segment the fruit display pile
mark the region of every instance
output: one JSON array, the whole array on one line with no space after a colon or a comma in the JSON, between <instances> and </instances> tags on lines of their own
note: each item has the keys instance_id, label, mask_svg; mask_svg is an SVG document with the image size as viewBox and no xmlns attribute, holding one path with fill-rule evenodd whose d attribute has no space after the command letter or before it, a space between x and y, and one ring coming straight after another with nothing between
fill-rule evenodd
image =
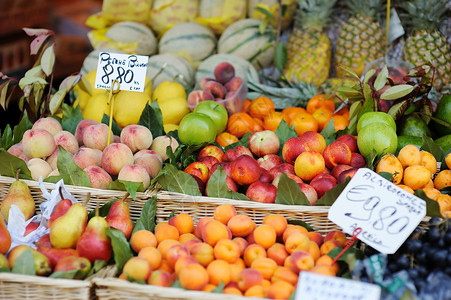
<instances>
[{"instance_id":1,"label":"fruit display pile","mask_svg":"<svg viewBox=\"0 0 451 300\"><path fill-rule=\"evenodd\" d=\"M0 272L12 277L14 273L51 278L56 289L60 278L90 282L105 273L111 281L126 285L131 298L135 287L151 288L158 286L184 293L190 291L230 294L273 299L296 299L298 287L310 284L301 280L301 274L318 274L329 280L345 279L356 284L369 283L381 289L380 299L451 299L451 240L450 231L451 203L451 50L442 29L449 20L449 2L411 0L392 4L391 16L386 15L390 1L337 0L187 1L138 1L133 5L113 0L103 2L102 12L88 18L88 38L94 49L86 58L78 74L72 74L54 86L56 36L51 30L24 28L25 33L33 38L31 54L37 56L34 66L19 80L3 75L0 84L0 106L8 112L17 106L22 114L15 124L8 124L0 131ZM332 221L333 229L323 230L322 225L331 223L327 213L341 208L351 211L358 206L339 207L342 195L369 170L376 172L378 184L397 192L388 210L380 211L378 197L363 189L358 191L366 198L357 200L369 216L367 225L352 230ZM111 75L98 61L104 51L109 55L147 56L141 91L98 89L98 77ZM381 227L400 221L390 217L403 212L395 206L412 211L421 206L426 211L393 253L378 251L365 231L370 225L384 238ZM109 195L107 200L91 199L92 194ZM393 26L386 38L382 24ZM32 187L39 186L42 194L36 195ZM165 206L168 198L173 202L169 209Z\"/></svg>"}]
</instances>

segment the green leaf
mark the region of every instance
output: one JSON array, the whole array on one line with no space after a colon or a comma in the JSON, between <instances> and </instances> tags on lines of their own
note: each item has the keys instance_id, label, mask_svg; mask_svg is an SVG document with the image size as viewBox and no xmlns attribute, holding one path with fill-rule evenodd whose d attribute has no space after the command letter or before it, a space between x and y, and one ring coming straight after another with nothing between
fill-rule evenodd
<instances>
[{"instance_id":1,"label":"green leaf","mask_svg":"<svg viewBox=\"0 0 451 300\"><path fill-rule=\"evenodd\" d=\"M110 190L118 190L127 191L134 200L136 199L136 192L143 192L144 190L142 182L134 182L122 180L116 180L109 183L108 188Z\"/></svg>"},{"instance_id":2,"label":"green leaf","mask_svg":"<svg viewBox=\"0 0 451 300\"><path fill-rule=\"evenodd\" d=\"M36 275L36 271L35 267L34 260L31 249L27 249L21 253L14 264L14 265L12 269L12 273L22 274L27 275Z\"/></svg>"},{"instance_id":3,"label":"green leaf","mask_svg":"<svg viewBox=\"0 0 451 300\"><path fill-rule=\"evenodd\" d=\"M58 146L59 149L57 161L57 166L61 176L51 176L56 178L63 179L65 184L68 185L91 187L90 181L89 177L86 172L75 164L73 160L71 155L62 147ZM43 181L48 182L47 179Z\"/></svg>"},{"instance_id":4,"label":"green leaf","mask_svg":"<svg viewBox=\"0 0 451 300\"><path fill-rule=\"evenodd\" d=\"M437 201L435 201L427 197L423 190L419 189L414 191L414 195L426 201L426 215L432 217L436 216L437 217L442 217L442 216L440 212L440 208Z\"/></svg>"},{"instance_id":5,"label":"green leaf","mask_svg":"<svg viewBox=\"0 0 451 300\"><path fill-rule=\"evenodd\" d=\"M26 77L26 76L19 80L19 87L23 90L24 90L26 86L31 85L35 83L39 84L39 85L43 86L47 85L47 81L44 79L40 77Z\"/></svg>"},{"instance_id":6,"label":"green leaf","mask_svg":"<svg viewBox=\"0 0 451 300\"><path fill-rule=\"evenodd\" d=\"M80 74L72 75L71 75L65 78L61 83L59 87L59 90L66 89L64 90L71 91L79 81L81 79L82 75L79 73Z\"/></svg>"},{"instance_id":7,"label":"green leaf","mask_svg":"<svg viewBox=\"0 0 451 300\"><path fill-rule=\"evenodd\" d=\"M207 142L206 142L199 145L190 145L185 148L180 154L179 161L181 163L181 167L183 170L191 163L196 161L198 151L199 151L208 145L212 144ZM172 151L172 150L169 146L167 150L168 151Z\"/></svg>"},{"instance_id":8,"label":"green leaf","mask_svg":"<svg viewBox=\"0 0 451 300\"><path fill-rule=\"evenodd\" d=\"M0 273L6 273L4 272L8 273L12 271L8 268L4 267L3 267L1 268L0 269Z\"/></svg>"},{"instance_id":9,"label":"green leaf","mask_svg":"<svg viewBox=\"0 0 451 300\"><path fill-rule=\"evenodd\" d=\"M223 168L219 166L214 173L210 176L207 187L207 195L210 197L225 198L237 200L250 200L248 197L241 193L236 192L229 190L229 189L225 181L227 176Z\"/></svg>"},{"instance_id":10,"label":"green leaf","mask_svg":"<svg viewBox=\"0 0 451 300\"><path fill-rule=\"evenodd\" d=\"M63 113L63 117L61 122L63 130L68 131L75 135L76 128L80 121L84 120L83 119L82 113L79 104L77 107L73 107L63 103L62 105Z\"/></svg>"},{"instance_id":11,"label":"green leaf","mask_svg":"<svg viewBox=\"0 0 451 300\"><path fill-rule=\"evenodd\" d=\"M116 265L118 273L121 273L124 265L129 259L133 257L132 250L131 252L130 246L123 232L117 229L108 227L105 233L110 237L114 258Z\"/></svg>"},{"instance_id":12,"label":"green leaf","mask_svg":"<svg viewBox=\"0 0 451 300\"><path fill-rule=\"evenodd\" d=\"M169 164L165 164L165 166L160 173L157 178L158 183L161 185L164 190L168 191L181 193L194 196L201 196L198 185L195 179L189 174L182 171L178 170L173 166Z\"/></svg>"},{"instance_id":13,"label":"green leaf","mask_svg":"<svg viewBox=\"0 0 451 300\"><path fill-rule=\"evenodd\" d=\"M129 277L126 273L126 277L127 281L131 282L145 285L146 283L147 285L147 282L141 279L136 279L130 276Z\"/></svg>"},{"instance_id":14,"label":"green leaf","mask_svg":"<svg viewBox=\"0 0 451 300\"><path fill-rule=\"evenodd\" d=\"M377 174L381 175L380 176L392 182L393 176L393 174L388 172L381 172Z\"/></svg>"},{"instance_id":15,"label":"green leaf","mask_svg":"<svg viewBox=\"0 0 451 300\"><path fill-rule=\"evenodd\" d=\"M287 223L290 224L297 225L301 226L305 228L309 231L315 231L315 229L307 223L301 220L289 220L291 219L287 220Z\"/></svg>"},{"instance_id":16,"label":"green leaf","mask_svg":"<svg viewBox=\"0 0 451 300\"><path fill-rule=\"evenodd\" d=\"M445 187L441 189L440 188L440 193L442 194L451 195L451 186L447 186L449 187Z\"/></svg>"},{"instance_id":17,"label":"green leaf","mask_svg":"<svg viewBox=\"0 0 451 300\"><path fill-rule=\"evenodd\" d=\"M265 15L268 19L273 20L274 20L274 17L271 12L266 9L262 7L261 7L258 6L253 9L256 10Z\"/></svg>"},{"instance_id":18,"label":"green leaf","mask_svg":"<svg viewBox=\"0 0 451 300\"><path fill-rule=\"evenodd\" d=\"M342 69L346 72L353 77L354 77L358 80L360 80L360 77L352 70L348 67L344 65L339 65L338 67Z\"/></svg>"},{"instance_id":19,"label":"green leaf","mask_svg":"<svg viewBox=\"0 0 451 300\"><path fill-rule=\"evenodd\" d=\"M284 70L287 60L287 52L286 48L285 43L281 42L279 42L276 47L274 59L274 63L278 71L282 74L283 74Z\"/></svg>"},{"instance_id":20,"label":"green leaf","mask_svg":"<svg viewBox=\"0 0 451 300\"><path fill-rule=\"evenodd\" d=\"M55 62L55 54L54 47L55 46L51 45L44 51L42 56L41 59L41 65L42 69L47 76L51 76L50 75L53 71L54 66Z\"/></svg>"},{"instance_id":21,"label":"green leaf","mask_svg":"<svg viewBox=\"0 0 451 300\"><path fill-rule=\"evenodd\" d=\"M147 127L151 132L154 138L159 136L164 135L163 119L161 111L156 100L151 105L147 104L146 105L141 114L138 124Z\"/></svg>"},{"instance_id":22,"label":"green leaf","mask_svg":"<svg viewBox=\"0 0 451 300\"><path fill-rule=\"evenodd\" d=\"M166 134L166 135L171 137L177 140L177 141L180 145L181 143L178 136L178 130L175 130L171 131L167 133Z\"/></svg>"},{"instance_id":23,"label":"green leaf","mask_svg":"<svg viewBox=\"0 0 451 300\"><path fill-rule=\"evenodd\" d=\"M391 106L388 112L386 112L396 120L403 116L407 108L409 107L410 102L411 101L405 100L402 101L397 103Z\"/></svg>"},{"instance_id":24,"label":"green leaf","mask_svg":"<svg viewBox=\"0 0 451 300\"><path fill-rule=\"evenodd\" d=\"M171 287L175 288L179 288L183 289L183 288L180 284L180 283L178 279L176 279L171 286Z\"/></svg>"},{"instance_id":25,"label":"green leaf","mask_svg":"<svg viewBox=\"0 0 451 300\"><path fill-rule=\"evenodd\" d=\"M58 278L69 279L73 279L80 278L83 274L84 273L80 270L72 270L70 271L59 271L53 272L50 276L49 274L49 278Z\"/></svg>"},{"instance_id":26,"label":"green leaf","mask_svg":"<svg viewBox=\"0 0 451 300\"><path fill-rule=\"evenodd\" d=\"M229 145L228 146L224 148L224 151L235 148L240 145L248 148L249 147L248 143L249 139L252 134L253 133L249 132L245 134L239 141Z\"/></svg>"},{"instance_id":27,"label":"green leaf","mask_svg":"<svg viewBox=\"0 0 451 300\"><path fill-rule=\"evenodd\" d=\"M147 200L142 209L140 214L140 218L137 221L137 225L139 222L142 226L142 228L141 229L134 228L133 232L143 229L149 230L149 231L153 232L156 224L156 218L157 202L157 198L158 197L154 196Z\"/></svg>"},{"instance_id":28,"label":"green leaf","mask_svg":"<svg viewBox=\"0 0 451 300\"><path fill-rule=\"evenodd\" d=\"M101 217L105 217L107 216L111 206L114 202L118 201L118 199L114 200L112 200L106 203L99 208L99 216ZM88 216L88 220L95 216L96 212L97 211L93 210L89 212Z\"/></svg>"},{"instance_id":29,"label":"green leaf","mask_svg":"<svg viewBox=\"0 0 451 300\"><path fill-rule=\"evenodd\" d=\"M26 111L24 111L24 114L20 122L14 127L13 132L13 144L17 144L18 143L22 140L24 132L29 129L31 129L33 125L29 119Z\"/></svg>"},{"instance_id":30,"label":"green leaf","mask_svg":"<svg viewBox=\"0 0 451 300\"><path fill-rule=\"evenodd\" d=\"M114 135L120 136L122 130L113 119L112 124L112 129L111 129ZM110 117L108 115L104 114L102 118L102 119L101 123L106 124L108 127L109 125Z\"/></svg>"},{"instance_id":31,"label":"green leaf","mask_svg":"<svg viewBox=\"0 0 451 300\"><path fill-rule=\"evenodd\" d=\"M320 134L325 138L327 145L329 145L331 143L336 140L336 133L334 125L334 121L332 117L331 119L326 125L323 129Z\"/></svg>"},{"instance_id":32,"label":"green leaf","mask_svg":"<svg viewBox=\"0 0 451 300\"><path fill-rule=\"evenodd\" d=\"M0 175L11 177L15 178L17 169L20 169L19 178L24 179L32 180L31 173L27 166L25 161L12 155L2 148L0 148Z\"/></svg>"},{"instance_id":33,"label":"green leaf","mask_svg":"<svg viewBox=\"0 0 451 300\"><path fill-rule=\"evenodd\" d=\"M294 129L295 128L291 128L286 121L282 119L278 127L275 132L279 139L281 147L280 147L278 155L281 156L282 152L282 147L288 139L294 137L299 137Z\"/></svg>"},{"instance_id":34,"label":"green leaf","mask_svg":"<svg viewBox=\"0 0 451 300\"><path fill-rule=\"evenodd\" d=\"M376 91L378 91L384 87L387 81L388 75L389 75L387 66L385 65L380 72L376 78L374 83L374 87Z\"/></svg>"},{"instance_id":35,"label":"green leaf","mask_svg":"<svg viewBox=\"0 0 451 300\"><path fill-rule=\"evenodd\" d=\"M436 144L432 138L427 136L428 135L423 134L423 142L421 147L420 150L424 150L430 152L435 158L438 162L442 161L444 157L444 152L442 148L438 145Z\"/></svg>"},{"instance_id":36,"label":"green leaf","mask_svg":"<svg viewBox=\"0 0 451 300\"><path fill-rule=\"evenodd\" d=\"M225 286L224 282L221 281L216 288L211 291L211 293L223 293L224 286Z\"/></svg>"},{"instance_id":37,"label":"green leaf","mask_svg":"<svg viewBox=\"0 0 451 300\"><path fill-rule=\"evenodd\" d=\"M9 124L7 124L3 132L1 139L2 146L6 149L8 149L14 144L13 139L13 132Z\"/></svg>"},{"instance_id":38,"label":"green leaf","mask_svg":"<svg viewBox=\"0 0 451 300\"><path fill-rule=\"evenodd\" d=\"M401 98L406 96L411 93L414 89L415 87L411 85L406 84L402 84L400 85L396 85L385 90L380 97L380 99L387 100L393 100Z\"/></svg>"},{"instance_id":39,"label":"green leaf","mask_svg":"<svg viewBox=\"0 0 451 300\"><path fill-rule=\"evenodd\" d=\"M367 83L372 76L376 73L376 70L372 69L370 70L365 74L364 79L364 83Z\"/></svg>"},{"instance_id":40,"label":"green leaf","mask_svg":"<svg viewBox=\"0 0 451 300\"><path fill-rule=\"evenodd\" d=\"M61 89L63 90L58 90L56 93L51 96L49 105L49 109L52 115L54 115L60 107L63 102L67 92L65 89Z\"/></svg>"},{"instance_id":41,"label":"green leaf","mask_svg":"<svg viewBox=\"0 0 451 300\"><path fill-rule=\"evenodd\" d=\"M305 195L301 190L298 184L292 179L288 177L285 173L281 173L280 178L278 185L276 198L275 203L279 204L292 205L306 205L310 206L310 202L307 199Z\"/></svg>"},{"instance_id":42,"label":"green leaf","mask_svg":"<svg viewBox=\"0 0 451 300\"><path fill-rule=\"evenodd\" d=\"M101 269L107 265L107 262L103 260L96 259L89 272L86 277L88 277L96 273L101 270Z\"/></svg>"},{"instance_id":43,"label":"green leaf","mask_svg":"<svg viewBox=\"0 0 451 300\"><path fill-rule=\"evenodd\" d=\"M345 182L338 184L324 194L321 198L316 201L315 205L320 206L331 206L335 201L344 189L351 179L349 178L351 177L347 177L345 181Z\"/></svg>"}]
</instances>

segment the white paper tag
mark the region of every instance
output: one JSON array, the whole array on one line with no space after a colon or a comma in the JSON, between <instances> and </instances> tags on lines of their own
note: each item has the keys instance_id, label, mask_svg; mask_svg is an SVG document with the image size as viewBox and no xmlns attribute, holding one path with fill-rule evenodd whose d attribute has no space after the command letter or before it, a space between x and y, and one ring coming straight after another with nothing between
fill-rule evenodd
<instances>
[{"instance_id":1,"label":"white paper tag","mask_svg":"<svg viewBox=\"0 0 451 300\"><path fill-rule=\"evenodd\" d=\"M337 277L327 276L306 271L301 271L295 295L295 300L356 300L380 300L381 290L380 286L372 284Z\"/></svg>"},{"instance_id":2,"label":"white paper tag","mask_svg":"<svg viewBox=\"0 0 451 300\"><path fill-rule=\"evenodd\" d=\"M119 83L119 90L135 91L144 92L145 80L147 70L148 60L147 56L100 52L99 55L95 84L95 89L110 89L114 79L118 79Z\"/></svg>"},{"instance_id":3,"label":"white paper tag","mask_svg":"<svg viewBox=\"0 0 451 300\"><path fill-rule=\"evenodd\" d=\"M355 229L360 227L362 230L357 238L382 253L389 254L393 254L403 243L418 225L426 214L426 202L423 200L409 193L367 168L360 168L331 207L328 214L328 218L333 222L342 228L345 233L352 234Z\"/></svg>"}]
</instances>

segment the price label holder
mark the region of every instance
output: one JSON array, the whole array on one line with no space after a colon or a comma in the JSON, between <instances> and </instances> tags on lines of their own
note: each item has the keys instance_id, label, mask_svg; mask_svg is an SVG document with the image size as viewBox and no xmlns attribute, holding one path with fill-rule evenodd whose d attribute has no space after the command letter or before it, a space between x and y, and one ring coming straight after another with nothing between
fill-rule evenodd
<instances>
[{"instance_id":1,"label":"price label holder","mask_svg":"<svg viewBox=\"0 0 451 300\"><path fill-rule=\"evenodd\" d=\"M395 253L422 220L426 214L426 202L423 200L409 193L367 168L360 168L331 207L328 214L328 218L333 222L342 228L344 232L351 234L359 227L361 231L358 237L359 239L384 254L391 254Z\"/></svg>"},{"instance_id":2,"label":"price label holder","mask_svg":"<svg viewBox=\"0 0 451 300\"><path fill-rule=\"evenodd\" d=\"M295 295L295 300L355 300L380 300L381 294L381 290L380 286L373 284L347 279L337 277L327 276L306 271L301 271Z\"/></svg>"},{"instance_id":3,"label":"price label holder","mask_svg":"<svg viewBox=\"0 0 451 300\"><path fill-rule=\"evenodd\" d=\"M122 90L142 92L144 91L148 61L148 57L146 56L100 52L99 55L95 84L95 89L106 89L110 90L113 82L115 79L119 84L119 89Z\"/></svg>"}]
</instances>

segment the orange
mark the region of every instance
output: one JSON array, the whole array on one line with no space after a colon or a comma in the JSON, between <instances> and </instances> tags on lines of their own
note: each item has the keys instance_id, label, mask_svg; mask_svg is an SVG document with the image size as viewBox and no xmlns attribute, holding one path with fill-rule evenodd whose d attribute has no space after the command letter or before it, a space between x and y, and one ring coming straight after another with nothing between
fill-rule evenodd
<instances>
[{"instance_id":1,"label":"orange","mask_svg":"<svg viewBox=\"0 0 451 300\"><path fill-rule=\"evenodd\" d=\"M291 127L291 123L292 121L297 115L306 113L306 111L304 108L291 106L284 109L282 110L283 118Z\"/></svg>"},{"instance_id":2,"label":"orange","mask_svg":"<svg viewBox=\"0 0 451 300\"><path fill-rule=\"evenodd\" d=\"M312 116L317 120L318 124L318 130L321 131L329 122L332 118L333 114L333 111L331 111L328 109L324 107L320 107L312 113Z\"/></svg>"},{"instance_id":3,"label":"orange","mask_svg":"<svg viewBox=\"0 0 451 300\"><path fill-rule=\"evenodd\" d=\"M249 113L252 117L262 119L266 116L271 112L275 111L275 109L274 104L270 98L264 96L260 96L260 97L255 98L251 103L249 107Z\"/></svg>"},{"instance_id":4,"label":"orange","mask_svg":"<svg viewBox=\"0 0 451 300\"><path fill-rule=\"evenodd\" d=\"M335 115L340 115L344 117L348 120L349 120L349 111L347 107L343 107L343 108L336 112Z\"/></svg>"},{"instance_id":5,"label":"orange","mask_svg":"<svg viewBox=\"0 0 451 300\"><path fill-rule=\"evenodd\" d=\"M428 170L425 166L419 165L414 165L406 168L405 168L404 172L403 183L408 186L414 190L420 189L421 188L427 184L431 178L432 175L429 169Z\"/></svg>"},{"instance_id":6,"label":"orange","mask_svg":"<svg viewBox=\"0 0 451 300\"><path fill-rule=\"evenodd\" d=\"M405 146L400 150L398 154L398 158L404 168L406 168L410 166L419 165L421 164L421 155L420 150L414 145L410 144Z\"/></svg>"},{"instance_id":7,"label":"orange","mask_svg":"<svg viewBox=\"0 0 451 300\"><path fill-rule=\"evenodd\" d=\"M395 184L400 184L402 180L404 171L403 167L401 163L397 157L392 154L385 154L380 160L377 165L376 168L376 172L379 173L383 172L387 172L392 174L392 179L391 181Z\"/></svg>"},{"instance_id":8,"label":"orange","mask_svg":"<svg viewBox=\"0 0 451 300\"><path fill-rule=\"evenodd\" d=\"M251 100L247 99L246 99L243 104L242 111L243 112L244 112L248 113L250 104L251 104Z\"/></svg>"},{"instance_id":9,"label":"orange","mask_svg":"<svg viewBox=\"0 0 451 300\"><path fill-rule=\"evenodd\" d=\"M335 109L335 104L333 100L327 99L326 99L322 93L311 98L308 102L306 108L307 112L312 113L319 109L320 108L324 108L328 110L333 113Z\"/></svg>"},{"instance_id":10,"label":"orange","mask_svg":"<svg viewBox=\"0 0 451 300\"><path fill-rule=\"evenodd\" d=\"M275 132L278 127L284 116L283 113L275 111L270 113L266 116L265 117L263 121L263 128L267 130L271 130L271 131Z\"/></svg>"},{"instance_id":11,"label":"orange","mask_svg":"<svg viewBox=\"0 0 451 300\"><path fill-rule=\"evenodd\" d=\"M239 141L239 139L235 136L227 132L222 132L217 136L215 141L220 145L223 147L225 147L229 145Z\"/></svg>"},{"instance_id":12,"label":"orange","mask_svg":"<svg viewBox=\"0 0 451 300\"><path fill-rule=\"evenodd\" d=\"M344 130L349 124L348 119L341 115L333 115L332 118L334 121L334 127L336 132L340 130Z\"/></svg>"},{"instance_id":13,"label":"orange","mask_svg":"<svg viewBox=\"0 0 451 300\"><path fill-rule=\"evenodd\" d=\"M293 125L295 130L298 135L299 136L308 131L312 131L317 132L319 128L319 124L317 120L310 114L306 113L302 113L293 118L292 122L291 122L290 126Z\"/></svg>"},{"instance_id":14,"label":"orange","mask_svg":"<svg viewBox=\"0 0 451 300\"><path fill-rule=\"evenodd\" d=\"M256 124L253 118L248 114L239 112L240 113L235 113L230 116L228 120L227 127L227 131L238 138L240 138L248 132L254 132L254 127L256 127Z\"/></svg>"},{"instance_id":15,"label":"orange","mask_svg":"<svg viewBox=\"0 0 451 300\"><path fill-rule=\"evenodd\" d=\"M434 180L434 184L435 188L439 190L443 188L447 187L451 185L451 170L443 170L438 173Z\"/></svg>"}]
</instances>

